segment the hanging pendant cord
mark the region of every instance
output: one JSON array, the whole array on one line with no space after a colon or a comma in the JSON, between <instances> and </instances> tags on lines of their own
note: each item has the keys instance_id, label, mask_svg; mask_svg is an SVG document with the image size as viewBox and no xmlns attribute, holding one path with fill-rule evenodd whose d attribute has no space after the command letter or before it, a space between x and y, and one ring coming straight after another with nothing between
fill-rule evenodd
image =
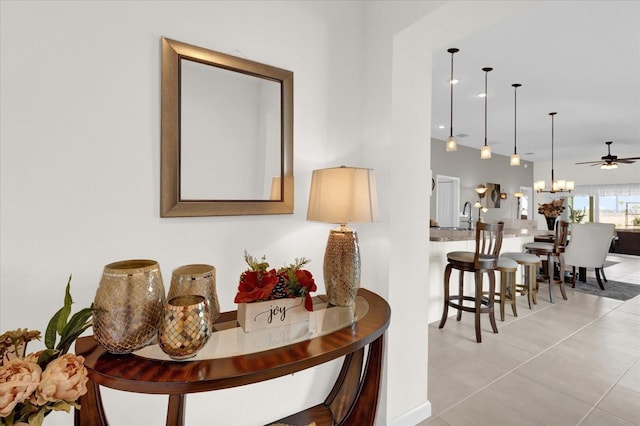
<instances>
[{"instance_id":1,"label":"hanging pendant cord","mask_svg":"<svg viewBox=\"0 0 640 426\"><path fill-rule=\"evenodd\" d=\"M485 73L485 89L484 94L485 92L484 103L485 110L484 119L484 134L485 132L484 140L484 144L486 147L487 143L487 105L488 91L487 87L488 72L493 70L493 68L487 68L489 67L481 69L486 72Z\"/></svg>"},{"instance_id":2,"label":"hanging pendant cord","mask_svg":"<svg viewBox=\"0 0 640 426\"><path fill-rule=\"evenodd\" d=\"M484 144L486 147L487 143L487 100L488 96L487 87L487 82L488 72L485 72L485 92L484 105L485 109L484 120Z\"/></svg>"},{"instance_id":3,"label":"hanging pendant cord","mask_svg":"<svg viewBox=\"0 0 640 426\"><path fill-rule=\"evenodd\" d=\"M453 135L453 57L455 52L451 52L451 68L450 83L449 81L450 87L450 137L454 136Z\"/></svg>"},{"instance_id":4,"label":"hanging pendant cord","mask_svg":"<svg viewBox=\"0 0 640 426\"><path fill-rule=\"evenodd\" d=\"M450 83L449 81L450 87L450 137L453 137L453 66L454 60L453 58L455 53L460 50L456 48L451 48L447 50L451 55L451 62Z\"/></svg>"},{"instance_id":5,"label":"hanging pendant cord","mask_svg":"<svg viewBox=\"0 0 640 426\"><path fill-rule=\"evenodd\" d=\"M551 172L551 190L554 191L554 117L556 113L557 112L553 112L548 115L551 115L552 123L551 141L552 143L552 152L551 165L552 163Z\"/></svg>"},{"instance_id":6,"label":"hanging pendant cord","mask_svg":"<svg viewBox=\"0 0 640 426\"><path fill-rule=\"evenodd\" d=\"M514 155L517 154L517 89L519 85L514 84L514 137Z\"/></svg>"}]
</instances>

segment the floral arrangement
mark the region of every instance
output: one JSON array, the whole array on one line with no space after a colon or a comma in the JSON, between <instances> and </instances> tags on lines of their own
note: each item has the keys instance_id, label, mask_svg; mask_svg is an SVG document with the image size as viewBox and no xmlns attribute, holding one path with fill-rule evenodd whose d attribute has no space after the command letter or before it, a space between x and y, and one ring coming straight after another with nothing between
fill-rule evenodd
<instances>
[{"instance_id":1,"label":"floral arrangement","mask_svg":"<svg viewBox=\"0 0 640 426\"><path fill-rule=\"evenodd\" d=\"M42 425L46 415L53 411L64 411L69 412L72 407L81 408L75 401L87 392L86 384L88 379L83 357L67 353L72 344L92 323L92 308L82 309L70 318L72 299L70 293L70 276L66 289L63 307L55 313L49 322L45 334L45 349L25 356L27 344L33 340L39 340L41 336L40 331L30 331L26 329L17 329L0 335L0 424L9 426L24 425ZM59 336L60 340L56 345Z\"/></svg>"},{"instance_id":2,"label":"floral arrangement","mask_svg":"<svg viewBox=\"0 0 640 426\"><path fill-rule=\"evenodd\" d=\"M543 215L547 218L555 218L559 216L565 210L564 203L565 199L554 199L549 203L539 204L538 213Z\"/></svg>"},{"instance_id":3,"label":"floral arrangement","mask_svg":"<svg viewBox=\"0 0 640 426\"><path fill-rule=\"evenodd\" d=\"M311 261L305 258L296 258L294 263L279 269L269 269L269 264L264 256L259 261L245 251L244 258L250 269L243 272L240 277L237 293L234 300L235 303L247 303L287 298L305 297L305 307L307 311L314 311L310 293L317 290L312 274L307 270L301 268Z\"/></svg>"}]
</instances>

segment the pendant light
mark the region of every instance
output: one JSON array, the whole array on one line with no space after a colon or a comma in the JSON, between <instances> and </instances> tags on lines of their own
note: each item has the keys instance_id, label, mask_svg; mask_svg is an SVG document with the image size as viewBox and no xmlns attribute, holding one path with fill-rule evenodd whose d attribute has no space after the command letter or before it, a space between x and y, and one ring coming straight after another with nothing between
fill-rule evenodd
<instances>
[{"instance_id":1,"label":"pendant light","mask_svg":"<svg viewBox=\"0 0 640 426\"><path fill-rule=\"evenodd\" d=\"M447 50L451 55L451 71L449 85L450 83L450 134L446 141L446 151L449 152L453 151L457 151L457 141L453 133L453 87L454 83L453 72L453 55L460 50L456 48L450 48Z\"/></svg>"},{"instance_id":2,"label":"pendant light","mask_svg":"<svg viewBox=\"0 0 640 426\"><path fill-rule=\"evenodd\" d=\"M544 180L534 182L534 188L539 194L540 192L545 193L570 192L574 189L574 181L558 180L556 182L554 175L554 118L557 112L552 112L548 114L551 116L551 130L552 128L551 137L552 148L551 153L551 181L550 183L551 187L550 191L545 189L546 185Z\"/></svg>"},{"instance_id":3,"label":"pendant light","mask_svg":"<svg viewBox=\"0 0 640 426\"><path fill-rule=\"evenodd\" d=\"M481 148L481 159L491 159L491 149L487 142L487 100L488 96L487 83L488 72L492 71L494 68L487 67L482 69L485 73L484 109L484 144Z\"/></svg>"},{"instance_id":4,"label":"pendant light","mask_svg":"<svg viewBox=\"0 0 640 426\"><path fill-rule=\"evenodd\" d=\"M517 88L522 86L517 83L512 85L514 88L514 152L510 158L510 166L520 166L520 157L517 151Z\"/></svg>"}]
</instances>

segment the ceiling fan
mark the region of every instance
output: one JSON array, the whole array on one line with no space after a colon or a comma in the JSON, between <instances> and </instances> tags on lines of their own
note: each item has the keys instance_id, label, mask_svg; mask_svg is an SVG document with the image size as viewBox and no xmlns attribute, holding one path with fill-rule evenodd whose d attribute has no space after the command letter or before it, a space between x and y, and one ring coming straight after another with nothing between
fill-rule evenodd
<instances>
[{"instance_id":1,"label":"ceiling fan","mask_svg":"<svg viewBox=\"0 0 640 426\"><path fill-rule=\"evenodd\" d=\"M591 164L592 166L601 165L601 168L606 169L612 169L617 168L619 163L626 164L634 163L636 160L640 160L640 157L619 158L615 155L612 155L610 151L612 141L605 142L608 149L608 154L601 157L601 160L575 163L576 165L585 164Z\"/></svg>"}]
</instances>

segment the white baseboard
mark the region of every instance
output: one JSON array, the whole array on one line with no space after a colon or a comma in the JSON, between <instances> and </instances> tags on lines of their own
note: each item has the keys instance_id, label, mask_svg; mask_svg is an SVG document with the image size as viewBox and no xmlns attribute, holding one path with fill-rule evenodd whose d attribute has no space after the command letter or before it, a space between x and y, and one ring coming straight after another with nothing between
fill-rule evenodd
<instances>
[{"instance_id":1,"label":"white baseboard","mask_svg":"<svg viewBox=\"0 0 640 426\"><path fill-rule=\"evenodd\" d=\"M414 426L419 423L427 419L431 416L431 403L427 400L426 402L395 418L391 420L387 423L387 426Z\"/></svg>"}]
</instances>

